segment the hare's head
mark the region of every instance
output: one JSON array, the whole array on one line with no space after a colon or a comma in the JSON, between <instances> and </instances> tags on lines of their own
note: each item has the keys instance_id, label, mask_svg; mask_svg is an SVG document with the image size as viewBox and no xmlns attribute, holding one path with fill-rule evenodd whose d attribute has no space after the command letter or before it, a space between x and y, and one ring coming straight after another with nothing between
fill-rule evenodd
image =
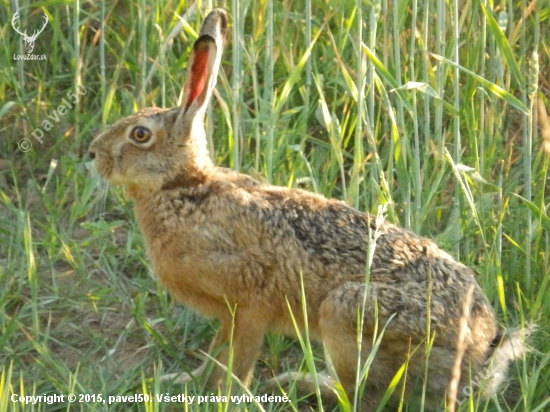
<instances>
[{"instance_id":1,"label":"hare's head","mask_svg":"<svg viewBox=\"0 0 550 412\"><path fill-rule=\"evenodd\" d=\"M133 115L120 120L94 139L89 150L89 155L94 161L94 166L100 175L113 184L119 184L129 187L156 189L175 179L184 180L188 177L193 180L192 174L200 173L211 165L206 146L204 127L204 118L205 110L215 85L220 64L223 44L227 27L227 19L224 11L216 9L208 15L202 25L199 36L194 45L189 59L182 106L170 109L146 108Z\"/></svg>"}]
</instances>

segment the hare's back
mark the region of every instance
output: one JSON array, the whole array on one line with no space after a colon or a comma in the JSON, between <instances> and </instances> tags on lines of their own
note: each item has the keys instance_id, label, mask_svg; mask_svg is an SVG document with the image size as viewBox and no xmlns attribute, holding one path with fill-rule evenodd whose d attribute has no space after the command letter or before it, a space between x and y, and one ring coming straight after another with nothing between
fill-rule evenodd
<instances>
[{"instance_id":1,"label":"hare's back","mask_svg":"<svg viewBox=\"0 0 550 412\"><path fill-rule=\"evenodd\" d=\"M340 282L360 282L364 280L368 245L376 234L376 242L370 270L370 280L379 291L388 295L385 303L389 313L410 311L414 305L425 308L429 288L433 304L439 309L442 318L455 319L460 318L464 297L470 286L474 284L473 312L479 311L490 316L490 306L474 277L473 271L454 259L431 240L383 221L378 227L374 216L360 212L339 201L297 189L274 188L270 186L258 185L253 189L262 201L253 202L262 225L270 226L273 236L282 238L299 247L306 262L298 262L302 267L320 271L319 275L331 283L329 279L336 279Z\"/></svg>"},{"instance_id":2,"label":"hare's back","mask_svg":"<svg viewBox=\"0 0 550 412\"><path fill-rule=\"evenodd\" d=\"M426 321L429 316L433 330L437 330L449 344L454 342L468 288L474 287L470 308L471 312L471 333L476 341L490 341L497 331L491 306L475 279L473 271L442 250L431 240L386 222L377 224L375 216L360 212L339 201L296 189L275 189L264 186L261 198L268 202L264 207L272 208L271 214L278 216L272 223L278 227L291 228L288 237L295 237L309 262L301 262L303 266L319 270L332 289L332 279L345 286L332 292L336 301L354 303L347 295L354 296L354 283L364 283L367 252L370 242L376 237L370 272L370 290L382 321L387 320L392 314L396 314L388 333L408 331L411 335L423 336L426 330ZM351 306L347 313L357 314ZM426 312L430 301L430 312Z\"/></svg>"},{"instance_id":3,"label":"hare's back","mask_svg":"<svg viewBox=\"0 0 550 412\"><path fill-rule=\"evenodd\" d=\"M263 185L253 189L258 196L259 202L252 202L251 207L256 208L255 214L260 217L260 224L264 225L272 236L288 243L297 245L307 260L320 263L325 270L329 272L334 271L354 275L364 272L368 234L373 230L375 222L372 216L358 211L335 199L327 199L319 195L298 189L289 189Z\"/></svg>"},{"instance_id":4,"label":"hare's back","mask_svg":"<svg viewBox=\"0 0 550 412\"><path fill-rule=\"evenodd\" d=\"M252 195L247 206L253 220L258 220L258 224L266 227L269 236L276 238L283 238L288 242L292 240L305 252L308 259L320 262L326 270L346 274L351 277L357 276L364 277L368 246L375 240L371 279L377 282L393 284L411 281L422 282L427 280L427 268L436 269L436 275L445 278L464 272L465 278L470 278L472 272L443 251L431 240L386 222L377 223L375 216L361 212L336 199L331 199L299 189L289 189L263 185L248 188Z\"/></svg>"},{"instance_id":5,"label":"hare's back","mask_svg":"<svg viewBox=\"0 0 550 412\"><path fill-rule=\"evenodd\" d=\"M429 280L436 291L452 288L466 290L471 283L475 283L472 271L442 250L431 240L386 222L378 223L374 216L358 211L342 202L299 189L291 189L262 184L246 176L227 172L223 178L226 182L231 179L230 185L219 185L220 195L226 199L214 204L229 204L218 223L228 227L225 232L255 234L248 237L251 244L265 243L294 260L301 270L310 270L320 271L319 276L331 275L353 281L364 280L367 252L370 243L374 251L371 267L370 281L393 285L414 283L426 286ZM243 230L236 231L235 226L243 226ZM373 237L377 241L373 247Z\"/></svg>"}]
</instances>

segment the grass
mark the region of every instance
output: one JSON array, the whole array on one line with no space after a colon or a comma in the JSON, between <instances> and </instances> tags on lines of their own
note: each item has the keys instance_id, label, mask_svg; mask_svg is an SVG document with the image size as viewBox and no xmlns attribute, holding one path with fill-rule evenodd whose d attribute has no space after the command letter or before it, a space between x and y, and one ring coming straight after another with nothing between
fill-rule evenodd
<instances>
[{"instance_id":1,"label":"grass","mask_svg":"<svg viewBox=\"0 0 550 412\"><path fill-rule=\"evenodd\" d=\"M273 2L173 2L55 1L0 1L0 96L0 257L0 411L66 410L67 405L11 403L11 393L30 395L55 394L166 394L209 395L201 382L184 387L161 382L154 378L168 372L185 371L199 364L196 354L205 349L216 327L177 304L158 287L146 259L141 236L132 216L132 206L116 187L102 198L101 183L91 172L86 150L95 132L144 105L173 106L179 99L187 55L206 9L213 3L230 11L232 24L215 101L208 119L209 144L216 163L268 178L273 184L304 188L342 199L361 210L375 212L380 204L389 202L387 219L437 240L439 244L477 272L479 281L505 327L536 321L541 329L532 341L533 353L511 367L507 393L485 402L472 395L457 411L543 411L550 405L549 275L550 267L548 153L543 150L543 137L550 134L541 106L550 111L550 4L546 2L446 2L439 0L376 1L372 2L316 0ZM269 336L257 367L251 394L262 395L257 385L275 372L322 365L320 347L305 345L306 360L299 345L281 337ZM38 26L45 12L50 22L37 39L34 54L47 54L47 61L13 60L13 54L24 54L22 39L9 24L17 7L22 7L21 28ZM71 405L71 410L196 410L197 406L156 401L144 404L83 402ZM290 391L291 404L246 403L247 410L315 410L318 406ZM88 91L55 122L58 108L78 84ZM227 410L227 402L201 403L200 410ZM20 151L21 138L32 144L31 151ZM38 127L43 130L43 144L32 136ZM175 14L186 15L184 24Z\"/></svg>"}]
</instances>

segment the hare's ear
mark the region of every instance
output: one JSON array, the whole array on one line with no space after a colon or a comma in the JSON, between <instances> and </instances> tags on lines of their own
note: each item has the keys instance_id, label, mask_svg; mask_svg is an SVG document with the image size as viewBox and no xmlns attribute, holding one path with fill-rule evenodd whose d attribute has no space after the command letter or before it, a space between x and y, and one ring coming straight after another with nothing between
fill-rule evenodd
<instances>
[{"instance_id":1,"label":"hare's ear","mask_svg":"<svg viewBox=\"0 0 550 412\"><path fill-rule=\"evenodd\" d=\"M182 106L176 122L184 134L184 138L188 137L192 130L199 127L199 122L202 124L206 107L216 83L223 49L223 44L227 29L227 20L225 12L220 9L215 9L206 18L201 27L199 37L194 44L189 60Z\"/></svg>"}]
</instances>

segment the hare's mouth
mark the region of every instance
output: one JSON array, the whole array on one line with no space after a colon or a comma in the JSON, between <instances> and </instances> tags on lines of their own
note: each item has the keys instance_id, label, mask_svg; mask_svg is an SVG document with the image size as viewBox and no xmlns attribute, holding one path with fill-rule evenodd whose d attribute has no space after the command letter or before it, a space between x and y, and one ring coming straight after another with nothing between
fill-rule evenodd
<instances>
[{"instance_id":1,"label":"hare's mouth","mask_svg":"<svg viewBox=\"0 0 550 412\"><path fill-rule=\"evenodd\" d=\"M118 164L113 164L113 160L109 159L96 158L93 163L94 168L99 176L110 184L115 186L142 185L147 186L150 182L141 173L134 173L135 171L131 169L129 170L119 168Z\"/></svg>"},{"instance_id":2,"label":"hare's mouth","mask_svg":"<svg viewBox=\"0 0 550 412\"><path fill-rule=\"evenodd\" d=\"M111 181L113 176L113 170L112 163L103 159L100 157L93 159L93 166L96 171L100 177L112 183Z\"/></svg>"}]
</instances>

